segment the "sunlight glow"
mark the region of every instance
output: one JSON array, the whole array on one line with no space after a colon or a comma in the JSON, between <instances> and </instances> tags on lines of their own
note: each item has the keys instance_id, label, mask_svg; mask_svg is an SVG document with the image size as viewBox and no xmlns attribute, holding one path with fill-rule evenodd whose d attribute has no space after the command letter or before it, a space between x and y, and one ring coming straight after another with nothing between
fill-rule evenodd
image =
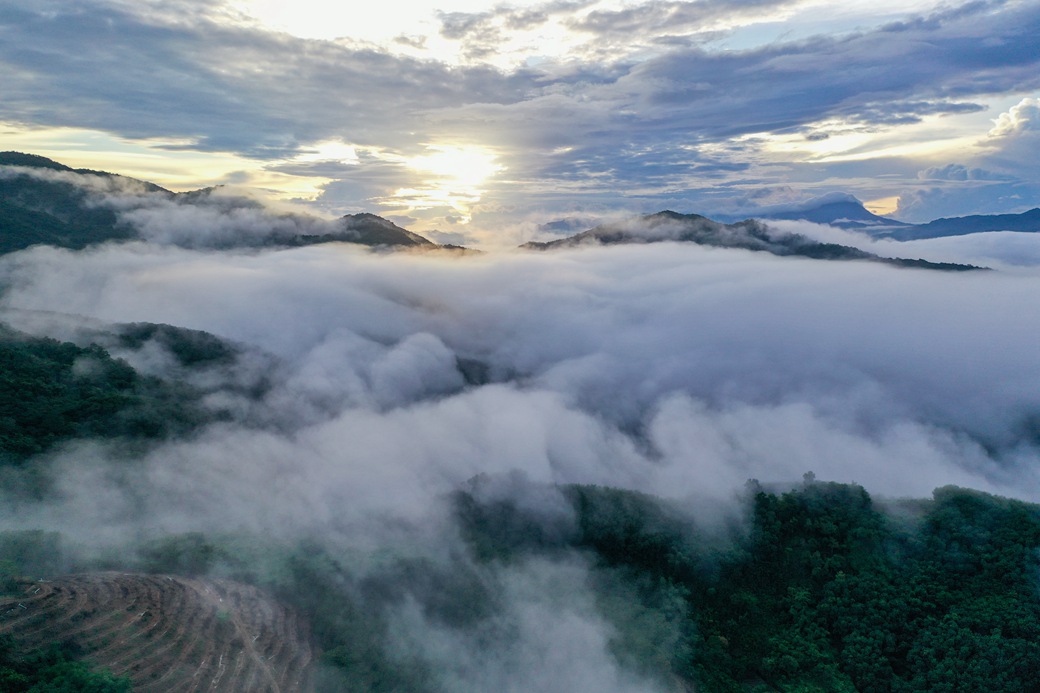
<instances>
[{"instance_id":1,"label":"sunlight glow","mask_svg":"<svg viewBox=\"0 0 1040 693\"><path fill-rule=\"evenodd\" d=\"M306 152L294 157L293 162L313 162L336 161L342 163L355 164L359 162L359 157L355 146L339 140L327 140L310 146Z\"/></svg>"},{"instance_id":2,"label":"sunlight glow","mask_svg":"<svg viewBox=\"0 0 1040 693\"><path fill-rule=\"evenodd\" d=\"M505 167L496 163L495 155L481 146L431 145L426 148L431 153L404 160L405 165L417 174L417 185L397 189L392 196L380 202L389 205L401 205L412 210L447 208L451 210L461 224L470 221L472 206L478 202L484 193L481 185Z\"/></svg>"},{"instance_id":3,"label":"sunlight glow","mask_svg":"<svg viewBox=\"0 0 1040 693\"><path fill-rule=\"evenodd\" d=\"M427 155L416 157L407 161L408 166L417 171L431 173L443 179L445 184L466 188L478 186L504 168L495 163L496 156L484 148L473 146L442 146L434 145L426 148L433 152Z\"/></svg>"},{"instance_id":4,"label":"sunlight glow","mask_svg":"<svg viewBox=\"0 0 1040 693\"><path fill-rule=\"evenodd\" d=\"M797 160L814 163L828 163L862 161L890 157L918 158L924 160L949 156L954 152L972 151L979 143L978 112L954 116L928 116L917 122L890 126L885 128L865 127L858 123L833 120L816 122L805 132L782 134L759 133L737 138L737 142L754 140L759 144L763 153L781 160Z\"/></svg>"}]
</instances>

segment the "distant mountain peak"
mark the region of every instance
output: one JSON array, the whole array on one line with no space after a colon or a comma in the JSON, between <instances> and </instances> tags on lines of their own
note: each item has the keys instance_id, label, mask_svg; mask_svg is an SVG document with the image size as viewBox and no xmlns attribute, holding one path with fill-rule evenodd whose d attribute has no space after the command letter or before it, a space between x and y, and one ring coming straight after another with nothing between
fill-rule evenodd
<instances>
[{"instance_id":1,"label":"distant mountain peak","mask_svg":"<svg viewBox=\"0 0 1040 693\"><path fill-rule=\"evenodd\" d=\"M864 229L874 227L902 227L908 225L900 221L877 215L869 211L858 198L848 193L840 192L833 192L801 202L784 205L777 205L759 209L752 213L752 217L773 220L802 220L850 229Z\"/></svg>"},{"instance_id":2,"label":"distant mountain peak","mask_svg":"<svg viewBox=\"0 0 1040 693\"><path fill-rule=\"evenodd\" d=\"M684 224L708 221L713 221L699 214L686 214L680 213L670 210L663 210L663 211L642 216L641 220L651 228L654 228L662 224L673 223Z\"/></svg>"},{"instance_id":3,"label":"distant mountain peak","mask_svg":"<svg viewBox=\"0 0 1040 693\"><path fill-rule=\"evenodd\" d=\"M1040 208L1036 208L1017 214L972 215L963 217L941 218L924 224L910 225L894 231L890 236L896 240L912 240L963 235L986 232L1005 231L1035 233L1040 232Z\"/></svg>"}]
</instances>

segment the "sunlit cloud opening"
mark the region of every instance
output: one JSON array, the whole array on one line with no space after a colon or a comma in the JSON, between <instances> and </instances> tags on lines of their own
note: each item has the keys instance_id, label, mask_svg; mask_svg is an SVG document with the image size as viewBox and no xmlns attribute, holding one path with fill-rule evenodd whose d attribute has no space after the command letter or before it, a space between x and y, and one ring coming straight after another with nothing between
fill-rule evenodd
<instances>
[{"instance_id":1,"label":"sunlit cloud opening","mask_svg":"<svg viewBox=\"0 0 1040 693\"><path fill-rule=\"evenodd\" d=\"M497 157L486 149L474 146L443 146L433 145L426 148L433 153L409 159L407 162L410 167L418 171L431 173L443 179L445 183L454 184L460 187L477 187L505 167L495 163Z\"/></svg>"},{"instance_id":2,"label":"sunlit cloud opening","mask_svg":"<svg viewBox=\"0 0 1040 693\"><path fill-rule=\"evenodd\" d=\"M974 148L978 142L977 113L956 116L930 115L913 122L883 127L838 119L819 121L796 133L755 133L734 139L739 142L755 142L762 154L769 158L788 161L793 159L809 163L828 163L861 161L889 157L919 158L925 160L946 156L951 152L963 152Z\"/></svg>"},{"instance_id":3,"label":"sunlit cloud opening","mask_svg":"<svg viewBox=\"0 0 1040 693\"><path fill-rule=\"evenodd\" d=\"M349 164L359 164L359 157L355 146L338 140L329 140L314 144L303 153L296 157L293 161L302 162L334 161Z\"/></svg>"},{"instance_id":4,"label":"sunlit cloud opening","mask_svg":"<svg viewBox=\"0 0 1040 693\"><path fill-rule=\"evenodd\" d=\"M472 206L479 201L484 192L482 186L486 181L505 168L496 162L496 156L486 148L469 145L429 145L426 150L430 153L404 160L405 165L420 176L419 185L399 188L386 203L405 205L412 209L428 209L438 207L449 207L458 214L460 223L468 223Z\"/></svg>"},{"instance_id":5,"label":"sunlit cloud opening","mask_svg":"<svg viewBox=\"0 0 1040 693\"><path fill-rule=\"evenodd\" d=\"M872 213L882 216L893 214L898 210L899 196L896 196L892 196L880 198L864 202L863 206Z\"/></svg>"}]
</instances>

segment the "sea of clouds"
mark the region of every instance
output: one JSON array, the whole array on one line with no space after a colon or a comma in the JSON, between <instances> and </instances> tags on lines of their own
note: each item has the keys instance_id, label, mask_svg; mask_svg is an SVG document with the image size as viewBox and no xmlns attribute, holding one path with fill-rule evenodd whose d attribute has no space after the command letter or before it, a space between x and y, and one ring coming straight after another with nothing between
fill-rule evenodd
<instances>
[{"instance_id":1,"label":"sea of clouds","mask_svg":"<svg viewBox=\"0 0 1040 693\"><path fill-rule=\"evenodd\" d=\"M194 437L160 444L129 465L118 445L77 441L52 453L55 493L46 500L7 498L2 526L52 528L82 546L107 547L173 532L242 532L287 541L318 537L335 550L370 555L391 546L439 560L464 553L444 497L477 475L514 480L517 498L547 515L568 515L563 501L541 484L588 483L640 490L678 501L704 526L721 526L742 515L741 492L748 478L790 486L811 470L821 479L860 483L878 497L927 497L935 487L954 484L1031 500L1040 492L1040 301L1040 271L1019 246L948 240L899 245L901 257L1002 259L998 271L944 272L897 268L866 262L827 262L676 243L455 256L379 253L345 244L266 250L203 250L167 245L156 239L71 251L39 246L0 258L0 318L19 329L72 340L109 323L152 322L204 330L241 345L244 354L236 367L203 376L214 402L239 404L240 417L210 425ZM503 599L497 617L508 636L444 626L406 598L394 607L395 645L434 663L452 690L572 690L577 687L611 691L656 690L660 684L622 669L609 654L610 629L596 612L582 559L481 569ZM154 350L113 350L147 373L189 379ZM260 401L245 401L243 385L264 377L271 385ZM835 241L835 231L792 222L789 229ZM151 228L172 228L156 221L164 206L149 207ZM884 242L861 242L878 253Z\"/></svg>"}]
</instances>

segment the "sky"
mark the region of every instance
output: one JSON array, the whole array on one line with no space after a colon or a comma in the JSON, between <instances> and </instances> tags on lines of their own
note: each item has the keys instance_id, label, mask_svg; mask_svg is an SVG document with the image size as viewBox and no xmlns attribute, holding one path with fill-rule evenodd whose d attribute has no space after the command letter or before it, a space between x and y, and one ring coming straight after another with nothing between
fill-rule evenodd
<instances>
[{"instance_id":1,"label":"sky","mask_svg":"<svg viewBox=\"0 0 1040 693\"><path fill-rule=\"evenodd\" d=\"M796 202L833 192L850 192L874 210L909 222L977 213L1021 212L1040 205L1040 5L1026 0L823 2L819 0L556 0L515 2L386 0L372 4L259 0L0 0L0 149L40 153L72 166L114 171L183 191L218 184L246 186L327 215L373 212L441 242L511 243L548 221L661 211L750 216L763 206Z\"/></svg>"}]
</instances>

